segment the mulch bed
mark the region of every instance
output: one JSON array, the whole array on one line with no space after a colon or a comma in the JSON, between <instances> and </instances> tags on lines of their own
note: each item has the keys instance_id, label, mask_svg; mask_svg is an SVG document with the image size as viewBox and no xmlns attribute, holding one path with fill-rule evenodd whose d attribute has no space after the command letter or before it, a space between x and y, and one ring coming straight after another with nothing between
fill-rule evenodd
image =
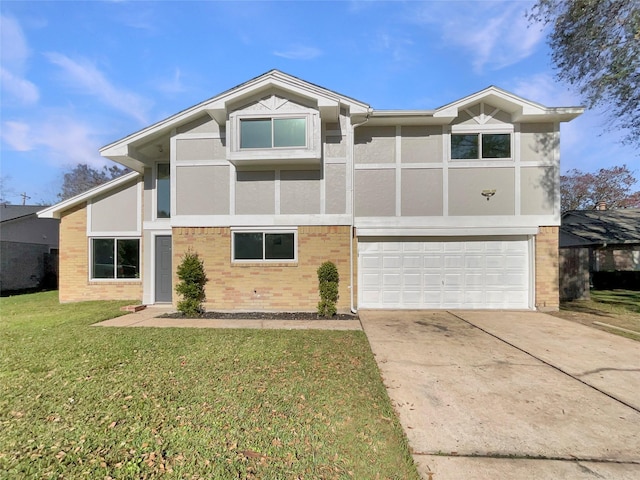
<instances>
[{"instance_id":1,"label":"mulch bed","mask_svg":"<svg viewBox=\"0 0 640 480\"><path fill-rule=\"evenodd\" d=\"M197 317L187 317L179 312L161 315L160 318L193 318L216 319L247 319L270 320L358 320L358 316L351 314L338 314L332 317L323 317L313 312L222 312L208 311Z\"/></svg>"}]
</instances>

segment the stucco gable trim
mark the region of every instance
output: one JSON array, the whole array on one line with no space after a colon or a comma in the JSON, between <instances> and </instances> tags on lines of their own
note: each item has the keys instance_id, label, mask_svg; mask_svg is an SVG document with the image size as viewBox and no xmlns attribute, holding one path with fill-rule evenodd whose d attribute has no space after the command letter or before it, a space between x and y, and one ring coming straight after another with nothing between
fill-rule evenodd
<instances>
[{"instance_id":1,"label":"stucco gable trim","mask_svg":"<svg viewBox=\"0 0 640 480\"><path fill-rule=\"evenodd\" d=\"M77 205L88 201L97 196L108 192L135 179L139 179L143 176L137 172L131 172L124 175L69 199L65 200L45 209L41 210L37 212L38 218L51 218L60 219L63 212Z\"/></svg>"},{"instance_id":2,"label":"stucco gable trim","mask_svg":"<svg viewBox=\"0 0 640 480\"><path fill-rule=\"evenodd\" d=\"M490 86L482 90L434 110L434 117L456 118L461 110L477 103L484 102L511 114L513 122L530 121L552 121L567 122L584 113L584 107L547 107L541 104L526 99L495 86Z\"/></svg>"},{"instance_id":3,"label":"stucco gable trim","mask_svg":"<svg viewBox=\"0 0 640 480\"><path fill-rule=\"evenodd\" d=\"M228 112L227 108L231 103L235 104L244 97L252 97L259 93L273 88L286 92L288 91L298 96L312 100L317 105L323 118L332 118L337 119L342 106L349 108L352 115L366 115L370 108L367 104L324 88L277 70L272 70L262 75L243 83L202 102L169 117L101 148L100 152L102 156L135 168L142 168L142 163L135 161L135 149L131 145L141 143L150 137L166 132L203 114L207 113L221 125L225 125Z\"/></svg>"}]
</instances>

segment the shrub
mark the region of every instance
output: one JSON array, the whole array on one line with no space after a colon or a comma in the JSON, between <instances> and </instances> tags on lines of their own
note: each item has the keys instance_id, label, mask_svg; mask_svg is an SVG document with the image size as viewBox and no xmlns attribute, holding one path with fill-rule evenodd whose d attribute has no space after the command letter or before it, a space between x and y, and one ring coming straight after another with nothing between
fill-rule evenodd
<instances>
[{"instance_id":1,"label":"shrub","mask_svg":"<svg viewBox=\"0 0 640 480\"><path fill-rule=\"evenodd\" d=\"M320 303L319 301L317 311L320 316L329 317L337 314L336 303L339 296L338 292L339 278L338 270L334 263L330 261L326 261L317 270L319 285Z\"/></svg>"},{"instance_id":2,"label":"shrub","mask_svg":"<svg viewBox=\"0 0 640 480\"><path fill-rule=\"evenodd\" d=\"M208 280L206 276L203 262L195 252L188 250L184 255L182 261L177 270L177 274L180 281L176 286L176 292L184 297L177 305L177 309L186 316L197 316L204 312L202 305L206 297L204 287Z\"/></svg>"}]
</instances>

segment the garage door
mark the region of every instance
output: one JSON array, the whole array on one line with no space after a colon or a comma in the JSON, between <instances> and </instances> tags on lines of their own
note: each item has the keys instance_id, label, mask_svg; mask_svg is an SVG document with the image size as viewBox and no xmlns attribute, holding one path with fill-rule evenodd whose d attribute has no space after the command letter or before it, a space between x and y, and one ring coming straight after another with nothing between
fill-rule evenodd
<instances>
[{"instance_id":1,"label":"garage door","mask_svg":"<svg viewBox=\"0 0 640 480\"><path fill-rule=\"evenodd\" d=\"M380 238L359 238L358 243L358 308L439 309L523 309L529 307L529 286L530 258L527 237L499 237L495 238L447 240Z\"/></svg>"}]
</instances>

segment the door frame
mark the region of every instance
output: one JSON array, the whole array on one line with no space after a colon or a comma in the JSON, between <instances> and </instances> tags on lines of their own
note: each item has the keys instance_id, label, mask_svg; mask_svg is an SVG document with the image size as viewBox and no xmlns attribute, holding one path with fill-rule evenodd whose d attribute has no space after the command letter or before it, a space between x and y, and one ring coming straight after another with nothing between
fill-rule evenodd
<instances>
[{"instance_id":1,"label":"door frame","mask_svg":"<svg viewBox=\"0 0 640 480\"><path fill-rule=\"evenodd\" d=\"M160 236L167 236L172 237L172 230L159 230L150 232L151 236L151 243L150 247L151 253L149 264L150 264L150 276L151 280L149 288L150 290L151 304L156 304L156 258L157 254L156 247L156 238ZM173 267L173 258L172 259L172 269ZM173 290L172 292L172 301L173 299ZM171 255L173 256L173 250Z\"/></svg>"}]
</instances>

